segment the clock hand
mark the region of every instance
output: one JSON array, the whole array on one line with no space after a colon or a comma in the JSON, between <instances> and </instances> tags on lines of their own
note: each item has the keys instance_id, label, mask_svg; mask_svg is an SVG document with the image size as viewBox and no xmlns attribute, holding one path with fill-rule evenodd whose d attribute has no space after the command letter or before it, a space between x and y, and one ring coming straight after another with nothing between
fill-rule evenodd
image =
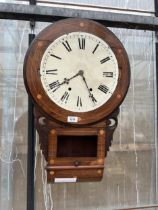
<instances>
[{"instance_id":1,"label":"clock hand","mask_svg":"<svg viewBox=\"0 0 158 210\"><path fill-rule=\"evenodd\" d=\"M65 78L67 80L66 83L68 84L70 80L71 80L80 75L82 70L78 70L80 71L73 76L67 79Z\"/></svg>"},{"instance_id":2,"label":"clock hand","mask_svg":"<svg viewBox=\"0 0 158 210\"><path fill-rule=\"evenodd\" d=\"M79 74L82 78L86 86L89 93L89 97L91 98L93 103L97 102L97 101L93 95L92 93L91 93L86 80L83 74L84 74L84 71L80 70L79 73Z\"/></svg>"},{"instance_id":3,"label":"clock hand","mask_svg":"<svg viewBox=\"0 0 158 210\"><path fill-rule=\"evenodd\" d=\"M73 76L69 78L64 78L64 81L60 83L57 84L57 87L52 91L55 92L61 85L68 84L70 83L68 82L81 74L81 70Z\"/></svg>"}]
</instances>

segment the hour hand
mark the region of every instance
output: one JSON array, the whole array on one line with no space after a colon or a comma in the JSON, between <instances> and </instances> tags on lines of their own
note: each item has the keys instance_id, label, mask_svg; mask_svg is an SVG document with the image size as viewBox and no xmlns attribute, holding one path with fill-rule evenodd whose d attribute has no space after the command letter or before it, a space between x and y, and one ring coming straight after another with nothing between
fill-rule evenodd
<instances>
[{"instance_id":1,"label":"hour hand","mask_svg":"<svg viewBox=\"0 0 158 210\"><path fill-rule=\"evenodd\" d=\"M50 87L54 93L60 86L61 86L65 84L69 84L70 80L71 80L80 75L81 75L81 71L79 71L79 72L72 76L73 77L68 78L64 78L64 79L60 84L58 80L50 84Z\"/></svg>"},{"instance_id":2,"label":"hour hand","mask_svg":"<svg viewBox=\"0 0 158 210\"><path fill-rule=\"evenodd\" d=\"M69 79L65 78L64 78L63 82L59 83L59 81L58 80L50 84L52 85L50 87L54 93L60 86L61 86L65 84L69 84Z\"/></svg>"}]
</instances>

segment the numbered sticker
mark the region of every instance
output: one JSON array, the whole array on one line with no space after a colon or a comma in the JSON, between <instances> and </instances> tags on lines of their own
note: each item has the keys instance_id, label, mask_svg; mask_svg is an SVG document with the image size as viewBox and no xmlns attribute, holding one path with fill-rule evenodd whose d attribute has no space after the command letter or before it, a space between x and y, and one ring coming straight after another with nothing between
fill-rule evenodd
<instances>
[{"instance_id":1,"label":"numbered sticker","mask_svg":"<svg viewBox=\"0 0 158 210\"><path fill-rule=\"evenodd\" d=\"M74 116L68 116L67 121L68 122L74 123L78 122L78 117Z\"/></svg>"},{"instance_id":2,"label":"numbered sticker","mask_svg":"<svg viewBox=\"0 0 158 210\"><path fill-rule=\"evenodd\" d=\"M73 183L77 181L77 178L55 178L54 181L56 183Z\"/></svg>"}]
</instances>

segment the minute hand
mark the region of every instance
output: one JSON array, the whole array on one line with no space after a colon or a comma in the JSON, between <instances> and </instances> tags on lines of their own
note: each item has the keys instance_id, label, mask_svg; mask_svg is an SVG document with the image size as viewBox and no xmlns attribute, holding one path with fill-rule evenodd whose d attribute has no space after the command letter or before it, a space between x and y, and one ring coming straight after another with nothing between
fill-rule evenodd
<instances>
[{"instance_id":1,"label":"minute hand","mask_svg":"<svg viewBox=\"0 0 158 210\"><path fill-rule=\"evenodd\" d=\"M92 93L91 93L85 78L83 75L84 74L79 74L81 75L84 82L86 86L89 93L89 97L91 98L93 103L97 102L97 101L94 97Z\"/></svg>"}]
</instances>

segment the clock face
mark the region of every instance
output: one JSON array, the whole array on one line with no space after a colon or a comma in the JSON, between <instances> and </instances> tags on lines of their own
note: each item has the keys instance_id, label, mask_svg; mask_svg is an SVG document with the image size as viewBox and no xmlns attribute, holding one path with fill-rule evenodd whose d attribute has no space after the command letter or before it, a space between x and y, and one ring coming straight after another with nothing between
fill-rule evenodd
<instances>
[{"instance_id":1,"label":"clock face","mask_svg":"<svg viewBox=\"0 0 158 210\"><path fill-rule=\"evenodd\" d=\"M94 110L106 103L113 93L117 85L118 79L118 64L115 56L113 52L109 46L101 39L94 35L88 33L82 32L74 32L64 35L58 38L53 42L49 46L46 50L42 58L40 69L41 81L44 89L46 93L53 102L64 109L75 112L86 112Z\"/></svg>"}]
</instances>

